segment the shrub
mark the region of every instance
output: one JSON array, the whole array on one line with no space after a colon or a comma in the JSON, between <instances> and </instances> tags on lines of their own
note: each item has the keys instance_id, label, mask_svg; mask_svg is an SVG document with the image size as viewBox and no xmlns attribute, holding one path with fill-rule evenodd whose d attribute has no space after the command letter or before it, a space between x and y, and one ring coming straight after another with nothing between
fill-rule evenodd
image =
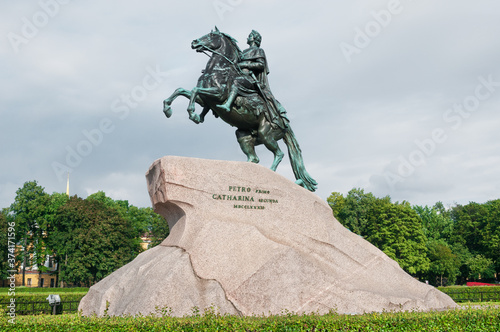
<instances>
[{"instance_id":1,"label":"shrub","mask_svg":"<svg viewBox=\"0 0 500 332\"><path fill-rule=\"evenodd\" d=\"M209 311L196 316L180 318L168 317L141 316L135 317L82 317L76 314L65 314L57 316L21 316L16 318L16 324L10 324L5 317L0 320L0 330L5 331L90 331L258 331L408 331L455 331L494 332L500 331L500 307L490 307L481 309L466 308L439 312L374 313L362 315L340 315L333 313L325 315L297 315L289 313L281 316L261 317L246 317L222 315L213 311Z\"/></svg>"},{"instance_id":2,"label":"shrub","mask_svg":"<svg viewBox=\"0 0 500 332\"><path fill-rule=\"evenodd\" d=\"M16 315L33 314L49 313L53 311L47 300L49 292L27 293L18 293L16 288L15 302L16 306ZM61 299L62 307L63 312L67 312L70 310L75 312L81 299L85 296L86 292L57 292L58 289L52 289L56 291L50 292L50 294L59 294ZM0 300L1 308L5 309L8 303L9 304L12 297L7 294L0 294Z\"/></svg>"},{"instance_id":3,"label":"shrub","mask_svg":"<svg viewBox=\"0 0 500 332\"><path fill-rule=\"evenodd\" d=\"M473 287L461 286L452 286L448 287L438 287L439 290L445 293L451 297L455 302L471 302L500 301L500 286L477 286Z\"/></svg>"}]
</instances>

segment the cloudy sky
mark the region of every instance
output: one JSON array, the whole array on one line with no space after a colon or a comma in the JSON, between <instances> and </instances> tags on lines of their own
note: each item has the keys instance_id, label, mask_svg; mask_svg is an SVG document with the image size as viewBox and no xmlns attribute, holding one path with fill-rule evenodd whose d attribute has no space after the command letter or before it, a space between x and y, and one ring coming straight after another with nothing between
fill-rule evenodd
<instances>
[{"instance_id":1,"label":"cloudy sky","mask_svg":"<svg viewBox=\"0 0 500 332\"><path fill-rule=\"evenodd\" d=\"M346 193L355 186L380 196L390 195L393 200L422 205L480 202L500 198L500 41L500 2L491 0L465 1L398 0L304 1L266 0L115 1L27 0L23 1L3 1L0 7L0 113L0 208L12 204L17 189L26 181L35 180L49 192L66 192L66 171L70 171L71 193L83 197L100 190L115 199L127 199L136 206L150 206L144 175L152 162L165 155L172 155L225 160L246 160L234 137L234 129L220 120L208 115L205 124L196 125L186 117L187 99L179 98L173 104L174 115L168 120L162 113L162 102L178 87L193 88L208 58L190 49L191 41L211 31L215 26L236 38L242 50L251 29L261 32L270 70L269 81L274 94L287 110L292 126L301 146L308 171L319 183L317 194L325 200L332 191ZM257 151L263 165L270 166L273 155L261 146ZM294 179L286 156L277 173Z\"/></svg>"}]
</instances>

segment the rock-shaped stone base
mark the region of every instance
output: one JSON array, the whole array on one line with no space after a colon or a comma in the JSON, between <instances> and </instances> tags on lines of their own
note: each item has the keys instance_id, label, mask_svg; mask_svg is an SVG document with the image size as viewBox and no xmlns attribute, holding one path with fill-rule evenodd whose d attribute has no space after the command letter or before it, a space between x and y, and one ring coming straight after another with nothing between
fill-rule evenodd
<instances>
[{"instance_id":1,"label":"rock-shaped stone base","mask_svg":"<svg viewBox=\"0 0 500 332\"><path fill-rule=\"evenodd\" d=\"M167 219L171 232L161 245L141 253L136 259L93 286L82 300L79 308L85 316L92 314L103 315L108 304L108 315L149 314L168 308L173 316L183 316L213 306L221 313L248 315L262 315L279 314L285 311L300 313L326 313L332 310L342 313L355 313L410 310L439 310L457 307L450 297L434 288L416 280L402 270L397 263L371 244L345 228L333 217L330 207L317 196L267 168L252 163L208 160L168 156L155 161L146 174L149 192L155 210Z\"/></svg>"}]
</instances>

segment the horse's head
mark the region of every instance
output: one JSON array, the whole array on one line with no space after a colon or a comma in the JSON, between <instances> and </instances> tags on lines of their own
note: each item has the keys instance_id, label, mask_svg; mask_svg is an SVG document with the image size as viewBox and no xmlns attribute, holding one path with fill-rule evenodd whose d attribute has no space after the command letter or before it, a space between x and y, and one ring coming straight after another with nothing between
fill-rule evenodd
<instances>
[{"instance_id":1,"label":"horse's head","mask_svg":"<svg viewBox=\"0 0 500 332\"><path fill-rule=\"evenodd\" d=\"M219 49L222 44L223 35L216 27L216 30L209 33L199 38L192 41L191 45L192 49L194 49L198 52L202 52L206 50L210 51Z\"/></svg>"},{"instance_id":2,"label":"horse's head","mask_svg":"<svg viewBox=\"0 0 500 332\"><path fill-rule=\"evenodd\" d=\"M211 31L210 33L192 41L191 45L192 49L194 49L198 52L208 51L212 52L216 50L231 58L240 53L241 51L237 45L237 41L233 38L225 33L221 32L215 26L215 30Z\"/></svg>"}]
</instances>

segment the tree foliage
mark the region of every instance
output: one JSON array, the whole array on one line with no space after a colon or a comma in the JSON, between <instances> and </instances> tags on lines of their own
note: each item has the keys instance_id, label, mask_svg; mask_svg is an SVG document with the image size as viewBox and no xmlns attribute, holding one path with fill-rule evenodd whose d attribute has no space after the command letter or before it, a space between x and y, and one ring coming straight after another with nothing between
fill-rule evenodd
<instances>
[{"instance_id":1,"label":"tree foliage","mask_svg":"<svg viewBox=\"0 0 500 332\"><path fill-rule=\"evenodd\" d=\"M430 260L430 268L425 278L435 285L444 286L448 284L453 284L460 272L461 261L459 256L453 252L453 251L445 241L441 239L434 239L430 238L427 244L428 256Z\"/></svg>"},{"instance_id":2,"label":"tree foliage","mask_svg":"<svg viewBox=\"0 0 500 332\"><path fill-rule=\"evenodd\" d=\"M481 279L479 278L484 278L488 279L493 278L495 272L494 268L494 264L493 260L484 256L480 254L470 257L466 262L468 267L469 273L468 277L474 280Z\"/></svg>"},{"instance_id":3,"label":"tree foliage","mask_svg":"<svg viewBox=\"0 0 500 332\"><path fill-rule=\"evenodd\" d=\"M169 234L168 222L161 216L155 213L152 208L139 208L129 204L129 202L125 200L117 200L115 201L106 196L104 192L100 191L87 197L87 200L96 200L117 211L121 216L130 221L131 224L135 232L135 236L138 240L142 236L149 236L152 241L151 246L154 246L162 242Z\"/></svg>"},{"instance_id":4,"label":"tree foliage","mask_svg":"<svg viewBox=\"0 0 500 332\"><path fill-rule=\"evenodd\" d=\"M334 212L335 217L347 228L360 235L383 251L390 257L397 261L404 270L411 274L417 274L425 272L429 269L429 260L426 254L426 238L423 232L421 220L408 203L392 203L390 197L376 198L372 193L366 193L361 189L352 189L345 198L338 193L334 193L330 196L328 201Z\"/></svg>"},{"instance_id":5,"label":"tree foliage","mask_svg":"<svg viewBox=\"0 0 500 332\"><path fill-rule=\"evenodd\" d=\"M466 250L458 250L455 253L450 246L450 239L453 233L453 221L451 217L451 212L445 208L441 202L437 202L434 206L414 206L413 208L422 220L423 231L427 239L427 251L430 262L430 267L427 273L421 276L436 286L442 286L454 283L460 273L460 266L468 259L469 253L463 246L461 248Z\"/></svg>"},{"instance_id":6,"label":"tree foliage","mask_svg":"<svg viewBox=\"0 0 500 332\"><path fill-rule=\"evenodd\" d=\"M459 244L467 248L470 254L464 258L464 265L461 269L464 278L474 279L479 279L479 276L484 279L492 279L500 274L500 200L493 200L482 204L471 202L466 205L458 205L453 208L451 212L454 227L451 241L455 244Z\"/></svg>"},{"instance_id":7,"label":"tree foliage","mask_svg":"<svg viewBox=\"0 0 500 332\"><path fill-rule=\"evenodd\" d=\"M390 257L397 261L404 270L413 275L424 273L429 269L429 260L426 253L426 238L422 230L421 221L408 203L392 203L387 199L379 199L377 203L373 207L369 216L367 228L366 230L367 234L366 239L386 253Z\"/></svg>"},{"instance_id":8,"label":"tree foliage","mask_svg":"<svg viewBox=\"0 0 500 332\"><path fill-rule=\"evenodd\" d=\"M489 201L483 204L472 202L466 205L456 205L447 209L440 201L433 206L410 206L408 202L392 203L389 197L379 198L370 193L366 193L361 189L353 188L345 197L337 192L332 193L327 200L335 217L347 228L365 238L398 262L403 269L412 274L435 285L462 283L472 280L494 281L500 274L500 199Z\"/></svg>"},{"instance_id":9,"label":"tree foliage","mask_svg":"<svg viewBox=\"0 0 500 332\"><path fill-rule=\"evenodd\" d=\"M433 207L425 206L414 206L413 208L418 214L422 221L423 230L425 235L428 239L444 239L447 241L449 240L453 230L453 220L451 219L450 212L446 210L441 202L437 202Z\"/></svg>"},{"instance_id":10,"label":"tree foliage","mask_svg":"<svg viewBox=\"0 0 500 332\"><path fill-rule=\"evenodd\" d=\"M152 208L145 208L145 212L149 221L148 225L150 226L148 230L151 237L151 248L161 243L169 234L169 227L167 221L160 215L155 213Z\"/></svg>"},{"instance_id":11,"label":"tree foliage","mask_svg":"<svg viewBox=\"0 0 500 332\"><path fill-rule=\"evenodd\" d=\"M9 222L13 221L9 214L8 209L4 208L5 209L0 210L0 258L1 256L0 265L0 278L3 279L7 278L10 274L6 271L11 270L8 262L9 252L9 233L8 228L9 230Z\"/></svg>"},{"instance_id":12,"label":"tree foliage","mask_svg":"<svg viewBox=\"0 0 500 332\"><path fill-rule=\"evenodd\" d=\"M164 218L153 212L152 208L139 208L129 204L127 200L114 200L101 191L91 195L84 199L75 196L71 198L61 193L47 194L36 181L29 181L16 191L16 197L9 209L4 209L0 215L0 231L5 228L8 221L14 221L16 225L16 242L21 248L17 255L23 263L23 268L34 264L42 274L46 269L44 263L49 255L55 258L59 268L58 280L78 284L89 285L95 283L134 258L141 250L141 236L150 236L154 244L159 244L169 233L168 224ZM7 258L7 239L0 244L0 253ZM2 231L2 239L7 235L7 231ZM2 273L8 269L2 268ZM8 262L5 258L2 262Z\"/></svg>"},{"instance_id":13,"label":"tree foliage","mask_svg":"<svg viewBox=\"0 0 500 332\"><path fill-rule=\"evenodd\" d=\"M106 203L92 198L84 200L75 196L60 208L55 220L54 230L61 242L57 244L57 251L65 254L61 278L75 284L91 285L133 259L140 251L140 247L135 236L135 231L130 221L123 217L119 211Z\"/></svg>"},{"instance_id":14,"label":"tree foliage","mask_svg":"<svg viewBox=\"0 0 500 332\"><path fill-rule=\"evenodd\" d=\"M370 212L377 200L377 198L370 193L365 194L363 189L353 188L345 198L339 193L333 193L327 200L333 211L335 217L346 227L353 232L362 236L366 236L366 229Z\"/></svg>"},{"instance_id":15,"label":"tree foliage","mask_svg":"<svg viewBox=\"0 0 500 332\"><path fill-rule=\"evenodd\" d=\"M14 202L10 207L10 211L15 215L16 231L16 236L18 241L22 247L21 255L23 270L23 275L27 265L36 265L40 272L44 272L46 269L44 265L47 256L50 252L46 242L47 236L48 221L46 217L46 207L50 196L45 192L43 187L39 186L36 181L29 181L16 191L16 196Z\"/></svg>"}]
</instances>

